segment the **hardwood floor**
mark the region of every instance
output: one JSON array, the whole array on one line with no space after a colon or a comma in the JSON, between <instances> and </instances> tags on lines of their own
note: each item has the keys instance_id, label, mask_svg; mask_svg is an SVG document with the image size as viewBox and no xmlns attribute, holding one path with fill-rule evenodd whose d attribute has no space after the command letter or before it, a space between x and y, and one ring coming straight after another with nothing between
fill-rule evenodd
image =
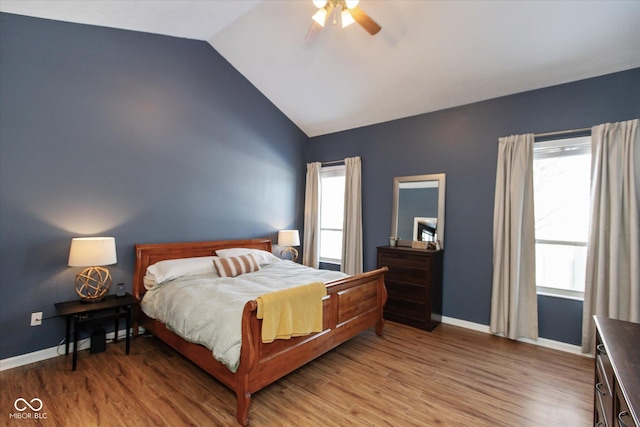
<instances>
[{"instance_id":1,"label":"hardwood floor","mask_svg":"<svg viewBox=\"0 0 640 427\"><path fill-rule=\"evenodd\" d=\"M582 357L443 324L430 333L387 321L383 339L369 330L253 395L250 416L251 426L564 426L587 426L592 424L593 359ZM124 356L124 342L109 344L106 352L90 355L86 350L79 354L77 371L71 372L70 357L61 357L1 372L0 425L93 426L156 426L165 425L235 426L235 394L152 336L132 339L130 356ZM10 413L17 413L13 403L21 397L28 401L37 397L44 403L39 416L46 414L46 419L10 419Z\"/></svg>"}]
</instances>

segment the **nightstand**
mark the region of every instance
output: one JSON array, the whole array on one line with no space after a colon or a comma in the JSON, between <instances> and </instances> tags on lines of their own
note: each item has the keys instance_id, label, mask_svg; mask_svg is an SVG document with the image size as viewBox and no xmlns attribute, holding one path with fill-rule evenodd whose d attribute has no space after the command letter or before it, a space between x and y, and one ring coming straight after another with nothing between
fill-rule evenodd
<instances>
[{"instance_id":1,"label":"nightstand","mask_svg":"<svg viewBox=\"0 0 640 427\"><path fill-rule=\"evenodd\" d=\"M66 317L66 326L65 355L68 355L69 351L71 325L73 321L73 346L72 369L75 372L77 361L77 345L80 326L85 323L93 322L101 320L115 320L114 339L116 343L120 319L125 317L126 325L126 354L129 355L130 343L130 331L134 306L138 302L135 297L127 293L125 296L121 297L110 295L100 302L84 302L80 300L69 301L55 304L56 309L61 315Z\"/></svg>"}]
</instances>

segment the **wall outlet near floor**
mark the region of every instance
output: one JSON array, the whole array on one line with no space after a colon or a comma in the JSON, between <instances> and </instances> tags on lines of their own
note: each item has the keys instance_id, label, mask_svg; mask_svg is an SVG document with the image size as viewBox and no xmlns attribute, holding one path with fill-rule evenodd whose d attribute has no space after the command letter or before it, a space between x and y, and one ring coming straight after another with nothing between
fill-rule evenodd
<instances>
[{"instance_id":1,"label":"wall outlet near floor","mask_svg":"<svg viewBox=\"0 0 640 427\"><path fill-rule=\"evenodd\" d=\"M38 326L42 324L42 320L43 314L42 312L35 312L31 313L31 326Z\"/></svg>"}]
</instances>

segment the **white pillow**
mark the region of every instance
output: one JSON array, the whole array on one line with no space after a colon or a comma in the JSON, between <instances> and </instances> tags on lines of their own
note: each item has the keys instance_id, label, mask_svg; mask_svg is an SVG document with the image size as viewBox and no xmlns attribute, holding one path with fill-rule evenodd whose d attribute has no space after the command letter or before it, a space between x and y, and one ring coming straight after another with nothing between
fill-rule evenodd
<instances>
[{"instance_id":1,"label":"white pillow","mask_svg":"<svg viewBox=\"0 0 640 427\"><path fill-rule=\"evenodd\" d=\"M272 263L281 261L282 260L272 253L267 251L257 249L245 248L231 248L229 249L225 249L217 250L216 253L219 257L224 258L234 257L242 255L252 254L260 266L261 265L267 265Z\"/></svg>"},{"instance_id":2,"label":"white pillow","mask_svg":"<svg viewBox=\"0 0 640 427\"><path fill-rule=\"evenodd\" d=\"M157 283L154 276L151 274L147 273L144 277L143 279L143 283L146 290L149 290L153 288Z\"/></svg>"},{"instance_id":3,"label":"white pillow","mask_svg":"<svg viewBox=\"0 0 640 427\"><path fill-rule=\"evenodd\" d=\"M158 262L148 267L146 273L146 277L150 279L155 279L156 284L160 284L173 279L189 274L201 274L215 272L212 262L214 256L208 256L204 257L184 258L178 259L166 260Z\"/></svg>"}]
</instances>

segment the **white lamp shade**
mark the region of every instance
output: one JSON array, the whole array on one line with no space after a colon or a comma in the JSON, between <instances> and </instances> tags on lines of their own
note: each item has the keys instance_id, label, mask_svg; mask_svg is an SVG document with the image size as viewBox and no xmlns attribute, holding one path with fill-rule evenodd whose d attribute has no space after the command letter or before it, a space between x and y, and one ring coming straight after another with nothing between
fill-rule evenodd
<instances>
[{"instance_id":1,"label":"white lamp shade","mask_svg":"<svg viewBox=\"0 0 640 427\"><path fill-rule=\"evenodd\" d=\"M115 238L111 237L86 237L82 238L72 238L68 263L69 267L87 267L102 266L116 264L117 260Z\"/></svg>"},{"instance_id":2,"label":"white lamp shade","mask_svg":"<svg viewBox=\"0 0 640 427\"><path fill-rule=\"evenodd\" d=\"M324 27L326 18L327 16L327 10L323 8L324 9L319 9L312 17L313 20L323 27Z\"/></svg>"},{"instance_id":3,"label":"white lamp shade","mask_svg":"<svg viewBox=\"0 0 640 427\"><path fill-rule=\"evenodd\" d=\"M355 21L351 14L348 10L344 10L341 12L342 28L345 28L350 25L354 23Z\"/></svg>"},{"instance_id":4,"label":"white lamp shade","mask_svg":"<svg viewBox=\"0 0 640 427\"><path fill-rule=\"evenodd\" d=\"M359 1L360 0L347 0L345 1L347 9L352 9L356 7L358 5Z\"/></svg>"},{"instance_id":5,"label":"white lamp shade","mask_svg":"<svg viewBox=\"0 0 640 427\"><path fill-rule=\"evenodd\" d=\"M278 246L285 246L289 247L294 246L300 246L300 241L299 234L298 230L280 230L278 234Z\"/></svg>"}]
</instances>

